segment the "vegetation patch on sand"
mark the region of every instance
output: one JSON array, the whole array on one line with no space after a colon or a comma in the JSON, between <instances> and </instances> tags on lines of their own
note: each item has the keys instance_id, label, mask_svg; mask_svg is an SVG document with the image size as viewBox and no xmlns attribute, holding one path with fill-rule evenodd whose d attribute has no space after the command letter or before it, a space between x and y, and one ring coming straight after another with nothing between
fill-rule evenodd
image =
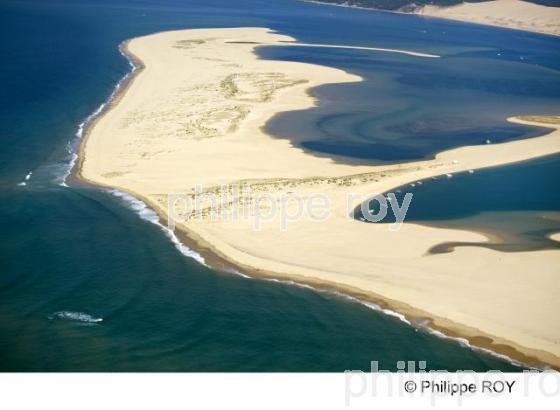
<instances>
[{"instance_id":1,"label":"vegetation patch on sand","mask_svg":"<svg viewBox=\"0 0 560 410\"><path fill-rule=\"evenodd\" d=\"M330 217L319 222L306 218L294 219L287 230L281 229L281 217L276 213L257 229L251 219L209 219L209 207L203 207L204 217L194 220L187 211L177 227L199 245L244 270L347 291L414 317L429 317L438 329L469 338L470 342L533 361L542 361L560 367L560 289L557 285L560 272L560 250L504 253L480 247L461 247L449 253L430 255L428 251L438 244L456 242L483 242L485 237L475 232L436 228L405 223L398 232L389 231L386 224L368 224L349 218L349 212L367 198L426 178L519 161L560 152L560 127L540 118L538 123L513 118L509 121L553 128L548 135L506 143L464 147L442 152L431 160L389 165L359 165L311 155L287 141L266 134L264 124L278 112L309 109L318 103L307 90L325 84L362 81L358 76L334 68L302 63L259 59L254 52L259 45L290 47L294 39L263 28L229 28L164 32L130 40L127 51L146 67L138 73L120 99L89 129L82 150L80 176L88 181L135 195L153 207L167 221L177 211L168 200L176 195L192 195L199 186L205 193L217 192L227 185L251 184L253 196L265 192L277 202L287 192L306 199L319 192L329 198ZM362 49L366 52L397 52L410 59L438 57L408 50ZM274 207L271 202L253 208L255 217L261 207ZM226 200L221 209L229 210L235 202Z\"/></svg>"},{"instance_id":2,"label":"vegetation patch on sand","mask_svg":"<svg viewBox=\"0 0 560 410\"><path fill-rule=\"evenodd\" d=\"M528 116L518 116L517 118L520 120L524 121L537 123L546 124L560 125L560 116L532 116L526 115Z\"/></svg>"}]
</instances>

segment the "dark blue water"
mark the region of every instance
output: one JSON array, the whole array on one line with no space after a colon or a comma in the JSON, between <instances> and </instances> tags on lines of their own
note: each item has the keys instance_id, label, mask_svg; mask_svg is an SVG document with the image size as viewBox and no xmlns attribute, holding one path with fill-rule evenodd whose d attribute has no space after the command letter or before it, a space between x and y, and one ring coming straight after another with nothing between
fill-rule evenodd
<instances>
[{"instance_id":1,"label":"dark blue water","mask_svg":"<svg viewBox=\"0 0 560 410\"><path fill-rule=\"evenodd\" d=\"M560 242L550 239L551 234L560 232L560 155L553 155L516 164L479 170L473 173L466 172L456 173L450 178L443 176L406 185L391 189L400 205L408 192L414 194L404 222L479 231L490 235L490 243L444 243L431 250L437 252L451 251L454 246L483 246L503 251L522 251L560 248ZM374 213L379 212L379 203L371 200L370 207ZM395 219L393 214L389 212L387 218L380 223L393 223ZM362 216L360 207L356 214L358 218Z\"/></svg>"},{"instance_id":2,"label":"dark blue water","mask_svg":"<svg viewBox=\"0 0 560 410\"><path fill-rule=\"evenodd\" d=\"M297 141L328 145L307 147L319 155L348 154L356 143L368 150L382 139L387 146L380 155L354 156L377 161L429 155L448 145L444 135L453 135L455 145L470 143L479 128L493 133L495 140L536 134L538 130L506 125L502 119L509 114L550 113L558 108L558 40L544 36L372 12L327 7L282 0L208 1L98 1L0 2L0 52L4 63L0 67L0 233L0 370L36 371L173 370L212 371L339 371L347 369L368 369L371 360L379 360L383 368L394 369L398 360L427 360L429 369L517 369L506 362L437 337L357 303L339 297L281 283L250 279L211 270L180 254L158 226L140 219L122 200L95 188L59 186L70 159L66 148L81 122L109 96L118 80L130 69L118 51L118 43L128 38L158 31L183 28L234 26L268 26L307 42L369 45L412 49L446 55L442 64L392 55L312 49L260 49L263 56L321 63L349 69L366 77L366 83L323 87L314 91L325 103L308 117L293 112L290 124L301 123L290 137ZM279 136L292 130L276 119L268 127ZM436 129L441 135L427 142L415 141ZM31 170L33 174L25 186L17 186ZM470 116L483 113L474 126ZM348 142L341 137L347 126ZM495 58L499 49L504 59Z\"/></svg>"},{"instance_id":3,"label":"dark blue water","mask_svg":"<svg viewBox=\"0 0 560 410\"><path fill-rule=\"evenodd\" d=\"M273 47L261 49L261 56L329 65L361 75L367 81L360 83L326 85L315 89L313 93L324 103L313 110L292 111L275 117L268 123L268 131L280 137L287 138L316 155L349 157L355 161L398 161L431 158L438 152L459 146L482 144L488 139L495 143L542 135L546 130L508 123L507 117L528 113L553 114L560 112L560 39L500 29L492 30L480 26L443 22L411 16L397 16L385 13L357 13L353 10L332 10L336 15L337 29L327 31L303 23L295 30L290 29L301 41L404 49L434 53L442 57L437 59L378 52L319 48ZM337 158L346 162L350 158Z\"/></svg>"}]
</instances>

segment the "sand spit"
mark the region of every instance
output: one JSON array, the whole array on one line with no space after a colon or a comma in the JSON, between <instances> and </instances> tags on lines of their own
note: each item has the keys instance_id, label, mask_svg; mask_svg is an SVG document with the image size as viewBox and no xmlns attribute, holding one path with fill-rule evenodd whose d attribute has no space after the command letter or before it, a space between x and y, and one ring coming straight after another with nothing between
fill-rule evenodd
<instances>
[{"instance_id":1,"label":"sand spit","mask_svg":"<svg viewBox=\"0 0 560 410\"><path fill-rule=\"evenodd\" d=\"M552 131L544 136L513 142L460 148L442 152L432 160L385 166L348 165L305 153L286 140L272 138L263 131L264 124L276 113L313 107L318 103L306 91L321 84L360 81L359 77L336 69L303 63L259 60L253 50L262 44L284 46L294 39L260 28L177 30L134 39L127 44L127 52L144 65L121 97L89 129L81 153L79 175L86 181L132 194L154 208L164 220L174 219L181 237L197 245L208 262L208 252L250 274L282 278L319 287L338 290L416 318L429 318L434 328L469 339L471 343L531 362L543 362L560 368L560 324L556 317L560 307L560 251L501 253L489 249L465 247L448 254L428 255L427 250L442 242L486 240L482 235L472 232L428 227L406 223L397 231L389 231L386 225L368 224L349 218L349 211L370 196L420 179L509 163L560 152L560 125L546 124ZM255 226L255 220L274 207L284 204L287 212L297 211L297 201L285 201L288 194L309 201L318 194L328 197L328 218L318 222L308 215L293 219L283 230L284 215L278 212ZM250 184L242 203L234 196L212 203L212 193L232 193L236 186ZM196 213L183 205L201 194L206 193ZM544 126L539 122L511 118L512 121ZM240 217L232 217L240 208L247 211ZM259 195L266 194L272 201L261 201Z\"/></svg>"}]
</instances>

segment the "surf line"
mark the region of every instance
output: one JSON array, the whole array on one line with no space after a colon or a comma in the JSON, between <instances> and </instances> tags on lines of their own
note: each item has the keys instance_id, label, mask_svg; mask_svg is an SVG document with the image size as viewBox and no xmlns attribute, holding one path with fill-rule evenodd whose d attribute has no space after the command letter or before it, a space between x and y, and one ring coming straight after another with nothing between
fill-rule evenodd
<instances>
[{"instance_id":1,"label":"surf line","mask_svg":"<svg viewBox=\"0 0 560 410\"><path fill-rule=\"evenodd\" d=\"M472 351L488 355L520 368L536 371L541 371L545 369L528 364L512 358L504 354L496 352L490 349L471 344L470 341L464 338L455 336L450 336L441 331L431 328L427 321L410 321L405 315L390 309L384 308L377 304L354 297L345 293L330 289L323 289L319 287L315 287L307 284L285 279L270 278L249 276L248 278L264 280L264 281L273 282L288 286L293 286L309 290L309 291L345 300L361 305L382 315L391 317L418 331L422 331L434 337L441 339L448 340Z\"/></svg>"},{"instance_id":2,"label":"surf line","mask_svg":"<svg viewBox=\"0 0 560 410\"><path fill-rule=\"evenodd\" d=\"M89 126L109 108L114 100L118 97L123 88L132 77L139 67L131 57L125 52L128 40L119 44L118 49L120 54L127 60L129 67L129 71L120 79L104 102L103 102L77 126L78 128L72 139L67 143L66 147L67 153L71 156L64 164L63 174L58 177L58 185L67 188L67 179L71 174L78 160L78 150L83 141L84 134Z\"/></svg>"}]
</instances>

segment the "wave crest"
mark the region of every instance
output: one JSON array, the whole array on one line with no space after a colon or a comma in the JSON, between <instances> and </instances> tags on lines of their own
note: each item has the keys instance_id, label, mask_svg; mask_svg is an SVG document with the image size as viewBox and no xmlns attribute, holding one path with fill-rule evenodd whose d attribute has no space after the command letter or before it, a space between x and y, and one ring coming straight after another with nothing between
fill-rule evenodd
<instances>
[{"instance_id":1,"label":"wave crest","mask_svg":"<svg viewBox=\"0 0 560 410\"><path fill-rule=\"evenodd\" d=\"M57 311L47 317L51 320L55 320L55 319L75 321L85 323L98 323L103 321L103 318L97 318L89 314L83 312L63 311Z\"/></svg>"},{"instance_id":2,"label":"wave crest","mask_svg":"<svg viewBox=\"0 0 560 410\"><path fill-rule=\"evenodd\" d=\"M138 214L140 218L156 225L162 229L166 235L172 242L176 248L180 252L184 255L195 260L206 267L207 265L202 255L187 247L181 243L173 231L169 228L161 223L158 214L150 208L142 201L127 193L112 189L114 190L108 190L109 193L119 198L126 203L128 207Z\"/></svg>"}]
</instances>

